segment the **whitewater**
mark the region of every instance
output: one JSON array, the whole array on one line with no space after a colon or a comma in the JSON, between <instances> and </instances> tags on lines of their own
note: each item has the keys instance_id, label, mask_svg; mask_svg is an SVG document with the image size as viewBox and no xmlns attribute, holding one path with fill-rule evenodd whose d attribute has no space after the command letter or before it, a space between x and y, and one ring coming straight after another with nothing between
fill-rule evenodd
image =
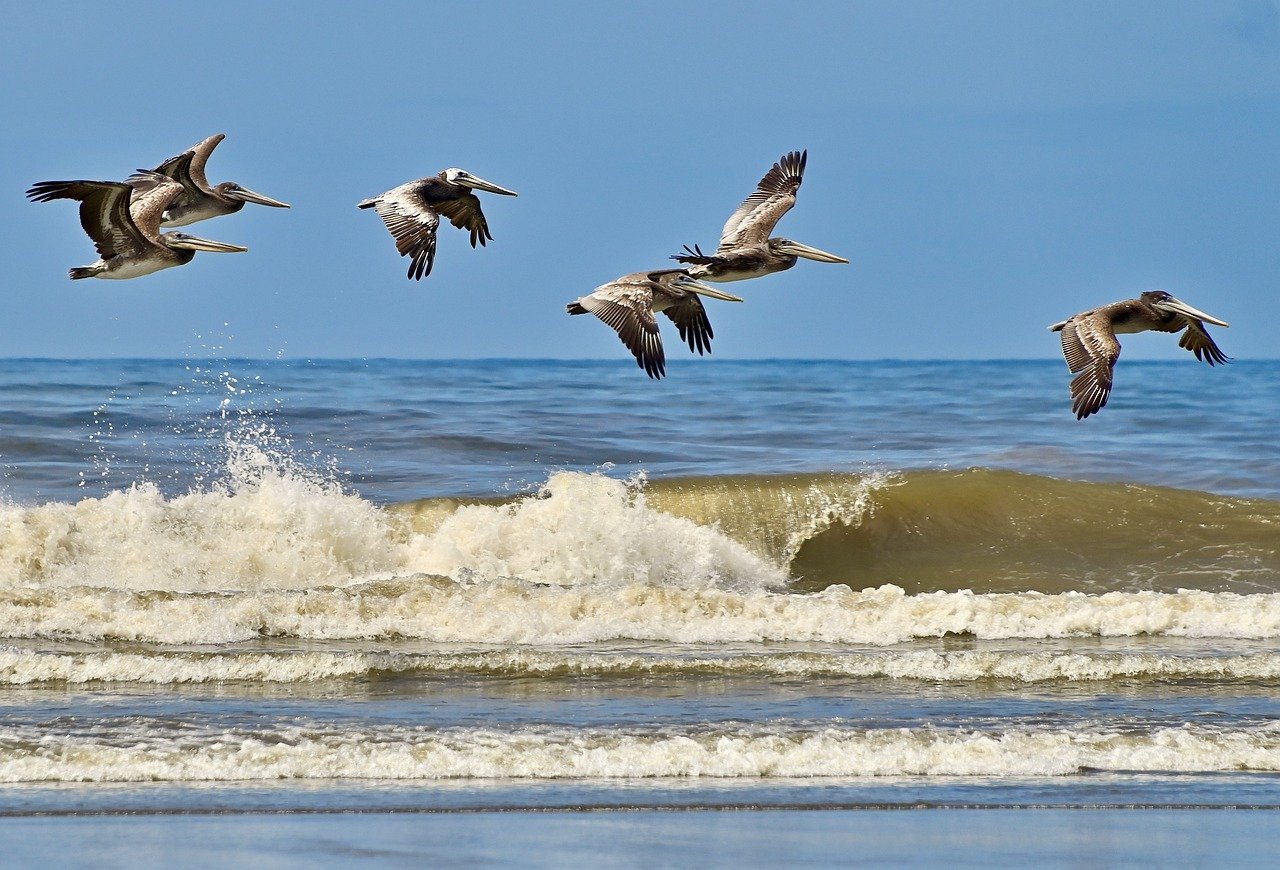
<instances>
[{"instance_id":1,"label":"whitewater","mask_svg":"<svg viewBox=\"0 0 1280 870\"><path fill-rule=\"evenodd\" d=\"M913 801L947 804L964 778L989 779L992 802L1040 777L1071 784L1061 800L1096 800L1099 775L1129 801L1140 781L1200 774L1186 800L1227 801L1233 773L1257 777L1279 770L1280 462L1270 445L1275 365L1234 366L1219 429L1153 426L1149 410L1179 399L1157 388L1085 426L1056 413L1056 369L1039 363L909 364L750 363L674 369L664 414L623 367L580 363L224 362L14 362L0 388L37 397L0 439L6 498L0 506L0 783L120 785L124 803L192 807L199 793L147 790L147 783L331 783L294 796L305 805L348 806L358 790L401 789L405 782L486 781L490 801L523 782L565 780L597 802L608 781L659 805L671 780L758 782L757 799L785 803L816 779L830 783L824 802L882 801L910 777ZM984 406L971 391L995 370L1007 387ZM75 796L40 791L37 803L54 809ZM872 395L845 386L860 378L877 386ZM69 416L84 434L67 441Z\"/></svg>"}]
</instances>

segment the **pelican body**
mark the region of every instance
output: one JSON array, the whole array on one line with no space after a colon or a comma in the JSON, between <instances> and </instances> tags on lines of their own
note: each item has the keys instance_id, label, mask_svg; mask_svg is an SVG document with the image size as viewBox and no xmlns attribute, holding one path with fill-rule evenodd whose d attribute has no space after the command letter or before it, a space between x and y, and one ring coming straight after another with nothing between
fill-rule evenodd
<instances>
[{"instance_id":1,"label":"pelican body","mask_svg":"<svg viewBox=\"0 0 1280 870\"><path fill-rule=\"evenodd\" d=\"M1198 310L1163 291L1147 291L1138 297L1082 312L1048 327L1052 331L1061 332L1062 351L1069 370L1077 375L1071 382L1072 409L1079 420L1093 414L1106 405L1112 387L1114 367L1121 349L1115 335L1154 331L1172 333L1183 332L1178 344L1209 365L1228 362L1230 358L1222 352L1205 329L1205 322L1227 328L1228 323Z\"/></svg>"},{"instance_id":2,"label":"pelican body","mask_svg":"<svg viewBox=\"0 0 1280 870\"><path fill-rule=\"evenodd\" d=\"M205 139L184 153L165 161L151 171L141 171L126 180L137 192L144 193L157 184L156 175L165 176L179 183L183 189L166 210L161 222L161 226L182 226L215 217L238 212L249 202L277 208L290 208L288 204L248 189L234 182L227 181L211 186L205 174L205 166L210 155L226 135L219 133ZM189 153L191 160L184 159Z\"/></svg>"},{"instance_id":3,"label":"pelican body","mask_svg":"<svg viewBox=\"0 0 1280 870\"><path fill-rule=\"evenodd\" d=\"M479 200L472 191L479 190L507 196L517 196L516 192L501 187L457 168L449 168L435 175L408 182L357 204L360 209L374 208L395 240L398 253L411 258L407 277L416 281L431 273L435 255L439 220L442 214L457 228L469 230L471 247L484 246L492 237Z\"/></svg>"},{"instance_id":4,"label":"pelican body","mask_svg":"<svg viewBox=\"0 0 1280 870\"><path fill-rule=\"evenodd\" d=\"M684 253L672 256L674 260L692 267L689 271L695 279L717 282L727 282L750 279L792 268L800 258L829 263L848 263L847 259L785 238L769 236L782 216L794 206L807 161L807 151L788 153L772 166L758 184L755 191L736 209L724 226L719 244L714 254L704 254L698 246L684 248Z\"/></svg>"},{"instance_id":5,"label":"pelican body","mask_svg":"<svg viewBox=\"0 0 1280 870\"><path fill-rule=\"evenodd\" d=\"M179 183L160 176L149 189L139 195L129 183L78 180L39 182L27 191L27 196L37 203L66 198L79 201L81 225L94 242L100 259L85 267L72 268L69 272L70 278L130 279L191 262L196 251L243 252L248 248L200 238L179 232L160 233L159 228L163 212L183 191Z\"/></svg>"},{"instance_id":6,"label":"pelican body","mask_svg":"<svg viewBox=\"0 0 1280 870\"><path fill-rule=\"evenodd\" d=\"M665 375L665 356L655 315L661 311L676 324L681 339L700 355L709 352L713 332L699 295L730 302L742 302L741 298L701 284L685 269L663 269L625 275L597 288L591 293L568 304L565 308L570 315L592 313L616 331L625 346L631 351L637 362L650 378L659 379Z\"/></svg>"}]
</instances>

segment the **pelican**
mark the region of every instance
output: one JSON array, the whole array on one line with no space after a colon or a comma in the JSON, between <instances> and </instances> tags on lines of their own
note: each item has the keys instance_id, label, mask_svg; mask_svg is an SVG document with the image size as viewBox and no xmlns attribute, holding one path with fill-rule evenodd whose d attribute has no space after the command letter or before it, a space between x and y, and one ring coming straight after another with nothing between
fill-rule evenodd
<instances>
[{"instance_id":1,"label":"pelican","mask_svg":"<svg viewBox=\"0 0 1280 870\"><path fill-rule=\"evenodd\" d=\"M197 251L228 252L244 252L248 248L199 238L181 232L159 233L159 227L163 212L183 191L182 185L166 178L156 178L150 190L138 195L129 183L75 180L38 182L26 192L32 201L43 202L59 199L79 200L81 224L96 246L100 259L89 266L73 268L69 271L70 278L130 279L190 262Z\"/></svg>"},{"instance_id":2,"label":"pelican","mask_svg":"<svg viewBox=\"0 0 1280 870\"><path fill-rule=\"evenodd\" d=\"M400 255L411 257L408 272L408 278L419 280L431 272L436 249L436 235L440 214L446 216L455 227L469 229L471 246L485 245L492 237L479 200L472 191L477 189L507 196L518 196L515 192L479 178L459 168L449 168L435 175L408 182L357 204L360 209L374 208L394 238Z\"/></svg>"},{"instance_id":3,"label":"pelican","mask_svg":"<svg viewBox=\"0 0 1280 870\"><path fill-rule=\"evenodd\" d=\"M593 313L615 330L650 378L659 379L665 374L665 358L655 314L662 311L676 324L681 339L700 355L710 352L710 343L713 333L699 295L730 302L742 302L741 298L701 284L684 269L665 269L625 275L597 288L591 293L568 304L565 308L570 315Z\"/></svg>"},{"instance_id":4,"label":"pelican","mask_svg":"<svg viewBox=\"0 0 1280 870\"><path fill-rule=\"evenodd\" d=\"M847 259L788 239L768 237L780 219L794 206L807 160L807 151L787 153L764 175L754 191L732 214L724 226L718 248L712 255L704 255L699 246L683 248L686 253L675 255L671 259L692 266L690 273L694 278L716 282L728 282L758 277L792 268L800 257L825 263L849 263Z\"/></svg>"},{"instance_id":5,"label":"pelican","mask_svg":"<svg viewBox=\"0 0 1280 870\"><path fill-rule=\"evenodd\" d=\"M151 171L141 171L126 180L137 192L144 193L157 184L156 175L168 177L183 185L181 195L168 207L161 221L161 226L182 226L219 216L238 212L248 202L279 208L290 208L288 204L248 189L234 182L229 181L210 186L205 173L206 162L217 145L225 138L225 134L219 133L205 139L187 151L164 162ZM192 160L184 160L186 154L192 154Z\"/></svg>"},{"instance_id":6,"label":"pelican","mask_svg":"<svg viewBox=\"0 0 1280 870\"><path fill-rule=\"evenodd\" d=\"M1163 291L1147 291L1138 298L1121 301L1080 313L1048 327L1052 331L1060 331L1063 353L1070 371L1078 374L1069 385L1077 420L1092 415L1106 405L1112 385L1114 367L1121 349L1115 335L1149 331L1176 333L1185 329L1178 346L1191 350L1197 359L1213 365L1230 361L1205 330L1204 322L1226 327L1227 323L1198 310Z\"/></svg>"}]
</instances>

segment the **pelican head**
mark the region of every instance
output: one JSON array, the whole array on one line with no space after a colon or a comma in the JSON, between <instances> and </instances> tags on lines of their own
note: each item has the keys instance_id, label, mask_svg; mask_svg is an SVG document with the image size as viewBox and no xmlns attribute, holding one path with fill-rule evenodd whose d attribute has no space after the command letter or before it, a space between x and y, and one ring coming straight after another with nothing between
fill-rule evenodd
<instances>
[{"instance_id":1,"label":"pelican head","mask_svg":"<svg viewBox=\"0 0 1280 870\"><path fill-rule=\"evenodd\" d=\"M281 208L290 208L289 204L250 190L234 182L224 182L215 186L214 190L223 197L243 202L255 203L266 206Z\"/></svg>"},{"instance_id":2,"label":"pelican head","mask_svg":"<svg viewBox=\"0 0 1280 870\"><path fill-rule=\"evenodd\" d=\"M205 239L180 232L171 232L162 234L162 238L168 247L187 250L228 253L237 252L247 252L246 247Z\"/></svg>"},{"instance_id":3,"label":"pelican head","mask_svg":"<svg viewBox=\"0 0 1280 870\"><path fill-rule=\"evenodd\" d=\"M442 173L444 180L450 183L502 195L517 196L516 192L509 190L477 177L466 171L458 168L448 168Z\"/></svg>"},{"instance_id":4,"label":"pelican head","mask_svg":"<svg viewBox=\"0 0 1280 870\"><path fill-rule=\"evenodd\" d=\"M1181 301L1164 291L1148 291L1141 294L1141 299L1158 310L1228 328L1228 323L1205 313Z\"/></svg>"},{"instance_id":5,"label":"pelican head","mask_svg":"<svg viewBox=\"0 0 1280 870\"><path fill-rule=\"evenodd\" d=\"M743 298L724 292L709 286L695 279L686 272L678 272L671 281L671 285L676 288L723 301L734 302L743 302Z\"/></svg>"},{"instance_id":6,"label":"pelican head","mask_svg":"<svg viewBox=\"0 0 1280 870\"><path fill-rule=\"evenodd\" d=\"M848 259L784 238L769 238L768 245L776 252L826 263L849 263Z\"/></svg>"}]
</instances>

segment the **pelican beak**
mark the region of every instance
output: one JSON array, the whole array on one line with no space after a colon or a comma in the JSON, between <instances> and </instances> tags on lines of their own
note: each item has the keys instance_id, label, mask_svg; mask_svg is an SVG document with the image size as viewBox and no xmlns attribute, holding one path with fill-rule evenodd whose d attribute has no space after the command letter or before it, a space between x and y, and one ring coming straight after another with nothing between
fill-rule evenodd
<instances>
[{"instance_id":1,"label":"pelican beak","mask_svg":"<svg viewBox=\"0 0 1280 870\"><path fill-rule=\"evenodd\" d=\"M1173 297L1154 303L1154 306L1189 318L1224 327L1229 327L1228 323L1205 313Z\"/></svg>"},{"instance_id":2,"label":"pelican beak","mask_svg":"<svg viewBox=\"0 0 1280 870\"><path fill-rule=\"evenodd\" d=\"M518 196L516 192L502 187L477 177L468 173L465 177L458 179L458 183L463 184L469 188L482 190L497 194L511 196Z\"/></svg>"},{"instance_id":3,"label":"pelican beak","mask_svg":"<svg viewBox=\"0 0 1280 870\"><path fill-rule=\"evenodd\" d=\"M240 186L236 189L229 192L230 195L241 200L266 206L280 208L288 208L292 207L288 203L282 202Z\"/></svg>"},{"instance_id":4,"label":"pelican beak","mask_svg":"<svg viewBox=\"0 0 1280 870\"><path fill-rule=\"evenodd\" d=\"M166 234L166 240L170 247L181 248L197 251L216 252L222 253L247 252L247 247L205 239L184 234Z\"/></svg>"},{"instance_id":5,"label":"pelican beak","mask_svg":"<svg viewBox=\"0 0 1280 870\"><path fill-rule=\"evenodd\" d=\"M828 263L848 263L850 260L831 253L792 241L787 241L776 246L781 252L816 261Z\"/></svg>"},{"instance_id":6,"label":"pelican beak","mask_svg":"<svg viewBox=\"0 0 1280 870\"><path fill-rule=\"evenodd\" d=\"M680 287L695 293L719 300L730 302L744 302L743 298L718 290L698 281L692 279L688 279L679 283Z\"/></svg>"}]
</instances>

